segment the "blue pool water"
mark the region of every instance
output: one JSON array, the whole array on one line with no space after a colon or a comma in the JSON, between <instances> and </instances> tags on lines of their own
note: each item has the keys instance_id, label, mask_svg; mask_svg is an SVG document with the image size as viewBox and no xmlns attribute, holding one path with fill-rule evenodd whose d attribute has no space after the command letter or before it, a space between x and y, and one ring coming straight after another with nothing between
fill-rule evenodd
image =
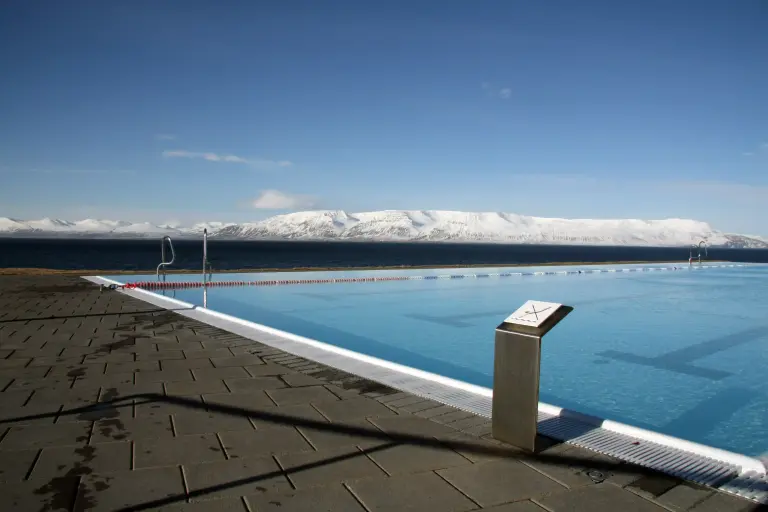
<instances>
[{"instance_id":1,"label":"blue pool water","mask_svg":"<svg viewBox=\"0 0 768 512\"><path fill-rule=\"evenodd\" d=\"M573 306L575 311L545 338L541 374L541 401L747 455L760 455L768 448L768 265L648 272L532 276L468 279L296 285L208 289L208 308L362 353L487 387L492 387L494 327L527 299L557 302ZM446 270L396 270L388 271L308 272L297 274L222 274L213 280L243 280L445 274ZM573 267L528 268L524 269L454 269L450 273L466 273L569 270ZM201 305L202 289L175 291L176 299ZM171 276L173 281L199 281L199 276ZM131 281L154 280L154 276L131 276ZM628 268L605 265L591 268ZM124 283L127 276L111 277Z\"/></svg>"}]
</instances>

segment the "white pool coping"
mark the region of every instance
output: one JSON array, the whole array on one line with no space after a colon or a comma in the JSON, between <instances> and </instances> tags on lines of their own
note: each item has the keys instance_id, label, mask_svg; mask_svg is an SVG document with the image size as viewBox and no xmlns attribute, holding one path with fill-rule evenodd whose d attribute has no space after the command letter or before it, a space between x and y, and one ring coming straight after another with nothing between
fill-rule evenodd
<instances>
[{"instance_id":1,"label":"white pool coping","mask_svg":"<svg viewBox=\"0 0 768 512\"><path fill-rule=\"evenodd\" d=\"M707 485L763 503L768 502L768 478L766 468L760 460L744 455L704 445L610 420L580 413L541 402L539 406L539 431L553 438L612 456L625 461L654 469L686 479ZM271 347L372 380L399 390L421 396L490 418L491 412L492 390L446 377L355 352L329 344L263 325L138 288L115 290L156 306L172 310L181 315L236 334ZM97 284L118 285L123 283L100 276L86 276L82 278ZM748 484L733 485L738 481Z\"/></svg>"}]
</instances>

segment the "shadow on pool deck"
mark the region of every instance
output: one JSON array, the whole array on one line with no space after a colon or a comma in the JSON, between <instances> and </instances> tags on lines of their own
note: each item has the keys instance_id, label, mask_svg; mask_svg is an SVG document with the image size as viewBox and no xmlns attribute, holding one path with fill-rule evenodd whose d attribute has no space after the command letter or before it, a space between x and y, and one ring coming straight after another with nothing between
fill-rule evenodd
<instances>
[{"instance_id":1,"label":"shadow on pool deck","mask_svg":"<svg viewBox=\"0 0 768 512\"><path fill-rule=\"evenodd\" d=\"M541 436L541 452L532 456L491 439L489 420L308 361L141 302L118 292L103 293L65 277L29 278L0 278L0 501L15 510L232 510L391 510L414 509L522 512L573 510L654 510L733 511L758 510L755 504ZM35 293L36 286L79 291Z\"/></svg>"}]
</instances>

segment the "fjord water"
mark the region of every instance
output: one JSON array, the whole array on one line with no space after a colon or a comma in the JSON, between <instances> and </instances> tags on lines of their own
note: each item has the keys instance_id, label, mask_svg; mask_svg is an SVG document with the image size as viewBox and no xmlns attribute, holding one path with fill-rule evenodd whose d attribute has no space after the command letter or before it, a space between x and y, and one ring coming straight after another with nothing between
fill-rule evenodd
<instances>
[{"instance_id":1,"label":"fjord water","mask_svg":"<svg viewBox=\"0 0 768 512\"><path fill-rule=\"evenodd\" d=\"M574 305L574 312L544 339L540 400L545 402L748 455L757 455L768 450L768 383L763 369L768 365L768 266L690 269L685 264L678 271L509 277L498 278L298 285L209 289L208 308L359 352L488 387L492 387L494 327L528 298ZM176 290L175 298L200 305L202 290ZM285 274L242 274L217 277L221 279L281 279ZM433 274L447 271L377 271L375 275ZM372 275L371 271L334 273L332 277ZM509 271L505 269L465 269L449 273ZM301 278L327 278L330 273L306 272ZM173 276L173 280L198 280L197 276Z\"/></svg>"},{"instance_id":2,"label":"fjord water","mask_svg":"<svg viewBox=\"0 0 768 512\"><path fill-rule=\"evenodd\" d=\"M474 265L533 264L566 262L667 261L686 261L690 250L686 247L603 247L583 245L522 245L500 244L328 242L280 241L225 241L213 239L209 242L209 258L215 270L387 266ZM0 238L0 268L44 268L66 270L154 270L160 261L160 240L125 240ZM201 269L202 240L173 240L177 257L172 269ZM730 249L710 248L709 259L768 263L768 249Z\"/></svg>"}]
</instances>

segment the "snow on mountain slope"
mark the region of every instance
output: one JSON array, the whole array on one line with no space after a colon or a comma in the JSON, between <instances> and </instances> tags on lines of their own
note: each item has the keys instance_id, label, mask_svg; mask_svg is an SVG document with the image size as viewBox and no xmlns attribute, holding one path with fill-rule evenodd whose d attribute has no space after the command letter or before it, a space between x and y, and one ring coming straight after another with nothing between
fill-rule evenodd
<instances>
[{"instance_id":1,"label":"snow on mountain slope","mask_svg":"<svg viewBox=\"0 0 768 512\"><path fill-rule=\"evenodd\" d=\"M29 227L21 221L5 217L0 217L0 233L12 233L18 231L28 230Z\"/></svg>"},{"instance_id":2,"label":"snow on mountain slope","mask_svg":"<svg viewBox=\"0 0 768 512\"><path fill-rule=\"evenodd\" d=\"M608 219L604 220L544 218L497 212L415 211L392 210L387 211L352 213L341 211L310 211L275 216L258 222L238 224L214 222L200 223L190 227L89 219L75 222L50 219L29 222L0 217L0 233L9 236L86 236L153 237L167 235L182 237L199 237L204 229L216 238L247 239L361 240L519 243L663 246L686 246L706 240L710 246L768 248L768 240L752 236L729 234L716 230L704 222L686 219L645 220L631 219Z\"/></svg>"},{"instance_id":3,"label":"snow on mountain slope","mask_svg":"<svg viewBox=\"0 0 768 512\"><path fill-rule=\"evenodd\" d=\"M181 230L165 226L158 226L146 222L142 223L135 223L122 225L115 228L110 232L117 234L126 233L139 234L143 234L147 235L152 234L164 235L169 234L175 234L180 233Z\"/></svg>"}]
</instances>

